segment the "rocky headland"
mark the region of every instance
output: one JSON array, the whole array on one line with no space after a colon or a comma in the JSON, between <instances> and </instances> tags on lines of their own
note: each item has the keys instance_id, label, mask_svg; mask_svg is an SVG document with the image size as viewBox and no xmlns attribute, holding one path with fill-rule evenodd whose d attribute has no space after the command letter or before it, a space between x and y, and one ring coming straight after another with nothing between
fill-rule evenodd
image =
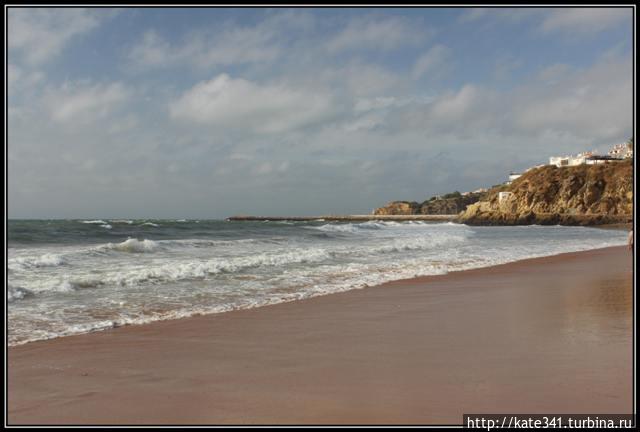
<instances>
[{"instance_id":1,"label":"rocky headland","mask_svg":"<svg viewBox=\"0 0 640 432\"><path fill-rule=\"evenodd\" d=\"M525 173L509 185L503 185L490 189L484 199L467 207L458 217L458 221L467 224L498 225L517 225L530 224L553 225L594 225L631 222L633 217L633 166L631 160L595 165L583 165L559 168L551 165L533 169Z\"/></svg>"},{"instance_id":2,"label":"rocky headland","mask_svg":"<svg viewBox=\"0 0 640 432\"><path fill-rule=\"evenodd\" d=\"M420 203L413 201L393 201L382 207L375 210L373 215L456 215L465 210L467 206L480 200L484 195L484 193L470 193L464 196L458 192L454 192L440 197L433 197Z\"/></svg>"},{"instance_id":3,"label":"rocky headland","mask_svg":"<svg viewBox=\"0 0 640 432\"><path fill-rule=\"evenodd\" d=\"M484 193L462 195L458 193L451 194L438 198L433 198L422 203L405 201L394 201L375 211L375 215L432 214L458 214L457 222L473 225L525 225L529 224L552 225L594 225L627 223L633 220L633 164L631 159L602 164L559 167L549 165L529 170L510 184L497 185Z\"/></svg>"}]
</instances>

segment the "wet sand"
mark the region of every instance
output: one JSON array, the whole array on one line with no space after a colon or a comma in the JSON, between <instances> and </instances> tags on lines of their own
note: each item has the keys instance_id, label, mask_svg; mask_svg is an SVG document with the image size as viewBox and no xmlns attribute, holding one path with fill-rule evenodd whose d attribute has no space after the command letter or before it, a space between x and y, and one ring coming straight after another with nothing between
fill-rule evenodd
<instances>
[{"instance_id":1,"label":"wet sand","mask_svg":"<svg viewBox=\"0 0 640 432\"><path fill-rule=\"evenodd\" d=\"M632 256L624 246L529 260L494 267L401 281L349 292L249 310L156 323L27 344L8 350L8 424L461 424L464 413L632 413Z\"/></svg>"}]
</instances>

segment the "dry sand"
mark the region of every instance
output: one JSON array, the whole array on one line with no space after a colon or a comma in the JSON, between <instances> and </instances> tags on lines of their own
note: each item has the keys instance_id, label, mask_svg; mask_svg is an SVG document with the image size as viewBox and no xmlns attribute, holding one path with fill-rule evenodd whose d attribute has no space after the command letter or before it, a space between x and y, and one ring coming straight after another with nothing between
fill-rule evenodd
<instances>
[{"instance_id":1,"label":"dry sand","mask_svg":"<svg viewBox=\"0 0 640 432\"><path fill-rule=\"evenodd\" d=\"M402 281L308 300L222 314L120 328L114 330L27 344L8 350L8 424L462 424L462 413L632 413L632 256L623 246L529 260L494 267Z\"/></svg>"}]
</instances>

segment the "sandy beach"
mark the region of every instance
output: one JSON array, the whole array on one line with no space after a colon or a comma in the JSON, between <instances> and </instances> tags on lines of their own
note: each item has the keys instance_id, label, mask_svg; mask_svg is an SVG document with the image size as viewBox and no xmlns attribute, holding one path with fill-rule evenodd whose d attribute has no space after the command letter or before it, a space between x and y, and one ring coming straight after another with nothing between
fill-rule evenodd
<instances>
[{"instance_id":1,"label":"sandy beach","mask_svg":"<svg viewBox=\"0 0 640 432\"><path fill-rule=\"evenodd\" d=\"M26 344L8 349L8 424L461 424L463 413L632 413L632 254L623 246L528 260L493 267L400 281L369 288L254 309L135 326Z\"/></svg>"}]
</instances>

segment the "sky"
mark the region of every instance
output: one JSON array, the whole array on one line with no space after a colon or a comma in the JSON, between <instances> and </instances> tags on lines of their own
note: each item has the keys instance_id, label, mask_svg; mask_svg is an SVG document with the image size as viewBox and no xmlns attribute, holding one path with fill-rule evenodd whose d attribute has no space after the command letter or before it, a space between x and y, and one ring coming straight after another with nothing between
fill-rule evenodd
<instances>
[{"instance_id":1,"label":"sky","mask_svg":"<svg viewBox=\"0 0 640 432\"><path fill-rule=\"evenodd\" d=\"M549 161L547 157L597 149L601 153L633 136L633 10L629 8L163 8L11 8L7 15L7 121L8 217L13 218L224 218L234 214L281 215L366 214L392 200L422 201L434 195L487 187L506 181L509 173Z\"/></svg>"}]
</instances>

